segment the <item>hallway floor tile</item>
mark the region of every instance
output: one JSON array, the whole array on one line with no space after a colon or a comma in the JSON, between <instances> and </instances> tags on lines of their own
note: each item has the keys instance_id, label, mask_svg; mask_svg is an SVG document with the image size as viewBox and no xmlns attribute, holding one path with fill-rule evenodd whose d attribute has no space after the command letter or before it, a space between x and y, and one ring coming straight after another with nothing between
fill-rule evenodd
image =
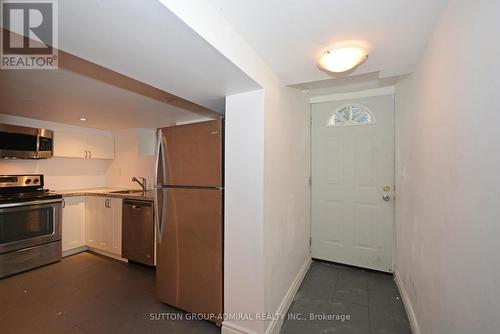
<instances>
[{"instance_id":1,"label":"hallway floor tile","mask_svg":"<svg viewBox=\"0 0 500 334\"><path fill-rule=\"evenodd\" d=\"M314 261L311 266L291 306L280 334L346 333L373 334L411 334L411 330L401 298L391 275L332 264Z\"/></svg>"}]
</instances>

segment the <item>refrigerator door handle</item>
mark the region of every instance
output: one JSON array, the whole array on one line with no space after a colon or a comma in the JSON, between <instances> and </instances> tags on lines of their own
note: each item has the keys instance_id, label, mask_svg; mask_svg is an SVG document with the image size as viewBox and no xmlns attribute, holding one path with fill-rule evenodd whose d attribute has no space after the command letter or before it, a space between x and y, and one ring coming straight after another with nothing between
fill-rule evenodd
<instances>
[{"instance_id":1,"label":"refrigerator door handle","mask_svg":"<svg viewBox=\"0 0 500 334\"><path fill-rule=\"evenodd\" d=\"M165 223L167 211L167 188L158 187L155 191L154 211L155 213L155 225L157 236L157 240L160 245L162 242L163 234ZM162 194L160 199L158 195L160 191Z\"/></svg>"},{"instance_id":2,"label":"refrigerator door handle","mask_svg":"<svg viewBox=\"0 0 500 334\"><path fill-rule=\"evenodd\" d=\"M166 171L165 167L166 167L164 159L165 159L165 139L161 129L157 129L156 161L155 168L155 178L154 182L155 186L159 186L163 185L167 183L166 178Z\"/></svg>"},{"instance_id":3,"label":"refrigerator door handle","mask_svg":"<svg viewBox=\"0 0 500 334\"><path fill-rule=\"evenodd\" d=\"M154 205L155 219L155 223L157 234L157 239L160 244L163 236L163 228L166 217L167 203L167 192L163 186L166 181L166 173L164 157L165 153L164 146L165 148L165 139L161 129L157 129L157 134L156 161L155 182L155 196ZM162 193L161 199L159 199L158 192L161 191Z\"/></svg>"}]
</instances>

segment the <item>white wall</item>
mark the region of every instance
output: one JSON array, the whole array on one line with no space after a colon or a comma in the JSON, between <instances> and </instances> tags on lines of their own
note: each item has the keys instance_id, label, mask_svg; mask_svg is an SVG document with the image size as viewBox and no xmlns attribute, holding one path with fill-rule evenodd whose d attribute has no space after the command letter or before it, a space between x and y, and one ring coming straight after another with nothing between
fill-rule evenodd
<instances>
[{"instance_id":1,"label":"white wall","mask_svg":"<svg viewBox=\"0 0 500 334\"><path fill-rule=\"evenodd\" d=\"M52 158L40 160L6 160L0 159L0 174L11 174L40 173L45 175L45 188L53 190L60 190L101 187L106 186L106 172L110 162L106 160L63 158ZM0 114L0 123L4 123L16 125L45 128L53 130L59 130L93 135L112 136L111 132L67 125L59 123L50 122L21 117Z\"/></svg>"},{"instance_id":2,"label":"white wall","mask_svg":"<svg viewBox=\"0 0 500 334\"><path fill-rule=\"evenodd\" d=\"M256 314L264 310L264 267L263 246L264 212L263 181L264 171L264 94L263 90L246 93L226 97L225 139L225 206L224 261L224 311L229 314L234 313ZM241 328L259 333L265 330L265 323L258 321L241 321L237 319L230 319L229 326L237 331Z\"/></svg>"},{"instance_id":3,"label":"white wall","mask_svg":"<svg viewBox=\"0 0 500 334\"><path fill-rule=\"evenodd\" d=\"M225 195L225 281L224 312L230 315L240 313L255 315L261 313L273 314L286 312L310 260L309 238L310 234L309 213L309 118L307 101L299 90L271 85L264 90L228 96L226 100ZM231 319L224 322L223 332L264 333L278 333L281 321L239 321Z\"/></svg>"},{"instance_id":4,"label":"white wall","mask_svg":"<svg viewBox=\"0 0 500 334\"><path fill-rule=\"evenodd\" d=\"M131 181L132 177L145 177L147 181L147 188L152 189L154 181L155 165L155 131L152 129L129 129L112 132L115 138L115 158L111 163L106 172L106 184L108 187L127 188L141 188L136 182Z\"/></svg>"},{"instance_id":5,"label":"white wall","mask_svg":"<svg viewBox=\"0 0 500 334\"><path fill-rule=\"evenodd\" d=\"M109 161L101 160L80 159L68 158L52 158L41 160L0 160L0 174L44 174L45 180L45 188L52 190L62 190L103 187L106 185L106 171L109 165Z\"/></svg>"},{"instance_id":6,"label":"white wall","mask_svg":"<svg viewBox=\"0 0 500 334\"><path fill-rule=\"evenodd\" d=\"M290 300L286 300L288 293L294 294L296 286L302 278L300 270L309 264L310 254L309 240L310 236L309 181L310 172L309 135L309 105L305 95L299 90L285 87L278 85L268 86L266 93L265 132L264 216L265 292L265 313L287 312ZM270 330L279 331L280 323L274 323Z\"/></svg>"},{"instance_id":7,"label":"white wall","mask_svg":"<svg viewBox=\"0 0 500 334\"><path fill-rule=\"evenodd\" d=\"M422 334L461 333L500 333L499 303L500 261L500 180L498 176L500 169L500 47L497 42L500 29L500 1L476 1L452 0L442 17L415 74L402 80L396 87L398 150L398 161L396 218L397 224L396 273Z\"/></svg>"},{"instance_id":8,"label":"white wall","mask_svg":"<svg viewBox=\"0 0 500 334\"><path fill-rule=\"evenodd\" d=\"M259 312L275 313L287 309L287 292L300 282L296 278L310 257L309 242L309 189L308 185L309 165L308 109L305 96L297 89L285 87L264 61L232 27L220 12L207 0L159 0L209 43L261 86L264 92L264 114L257 108L246 108L243 102L246 98L251 107L263 102L261 97L253 93L229 96L226 102L235 104L226 108L227 125L226 132L228 139L237 135L245 142L263 143L264 164L262 178L258 180L249 167L241 163L226 165L226 187L242 182L231 178L249 178L261 187L260 193L247 193L246 187L234 187L226 195L233 203L234 207L259 207L263 197L263 226L256 220L252 226L237 211L226 208L226 229L237 231L249 229L246 235L238 234L236 240L226 233L224 270L228 273L246 273L250 270L262 274L262 283L246 285L236 280L238 276L232 276L232 281L225 280L225 313L244 312L249 309L247 300L263 300L262 304L254 303ZM279 332L279 323L267 321L263 323L258 321L251 323L228 320L223 323L222 333L260 332ZM243 147L236 149L226 145L226 159L233 161L247 161L249 152ZM227 254L240 254L240 261L234 261ZM230 121L232 114L242 119ZM258 246L262 249L254 249L248 245ZM236 110L238 105L244 112ZM247 116L250 122L245 125ZM241 278L243 283L248 280ZM244 248L238 243L244 243Z\"/></svg>"},{"instance_id":9,"label":"white wall","mask_svg":"<svg viewBox=\"0 0 500 334\"><path fill-rule=\"evenodd\" d=\"M0 114L0 123L36 127L101 136L115 136L115 160L110 160L67 158L55 157L50 159L32 160L6 160L0 159L0 174L40 173L45 175L45 188L53 190L62 190L104 187L121 188L139 188L138 184L130 180L134 176L141 176L147 178L149 189L153 184L155 159L154 152L155 131L151 129L131 129L112 132L74 126L58 123Z\"/></svg>"},{"instance_id":10,"label":"white wall","mask_svg":"<svg viewBox=\"0 0 500 334\"><path fill-rule=\"evenodd\" d=\"M309 123L308 102L299 90L279 86L269 86L264 90L229 96L226 100L225 224L225 281L224 311L228 314L244 313L254 315L261 313L273 314L286 312L310 260L309 239L310 234L309 213ZM224 323L223 332L278 333L281 321L237 321L232 319Z\"/></svg>"}]
</instances>

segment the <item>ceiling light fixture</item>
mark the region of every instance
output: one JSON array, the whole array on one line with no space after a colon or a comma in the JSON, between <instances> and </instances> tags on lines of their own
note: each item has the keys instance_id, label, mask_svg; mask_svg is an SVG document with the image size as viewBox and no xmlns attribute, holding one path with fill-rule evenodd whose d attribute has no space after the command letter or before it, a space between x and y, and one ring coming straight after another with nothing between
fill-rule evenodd
<instances>
[{"instance_id":1,"label":"ceiling light fixture","mask_svg":"<svg viewBox=\"0 0 500 334\"><path fill-rule=\"evenodd\" d=\"M328 71L338 73L345 72L355 67L360 64L367 59L368 55L365 49L358 47L350 46L352 47L341 47L328 49L321 57L319 61L320 66L324 69Z\"/></svg>"},{"instance_id":2,"label":"ceiling light fixture","mask_svg":"<svg viewBox=\"0 0 500 334\"><path fill-rule=\"evenodd\" d=\"M80 121L87 121L87 118L82 117L81 116Z\"/></svg>"}]
</instances>

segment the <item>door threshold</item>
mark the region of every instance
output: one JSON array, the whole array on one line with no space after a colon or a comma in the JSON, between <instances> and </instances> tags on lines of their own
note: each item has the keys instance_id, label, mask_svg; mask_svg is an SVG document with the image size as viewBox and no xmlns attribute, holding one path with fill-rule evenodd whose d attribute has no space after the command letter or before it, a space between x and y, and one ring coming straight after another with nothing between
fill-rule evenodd
<instances>
[{"instance_id":1,"label":"door threshold","mask_svg":"<svg viewBox=\"0 0 500 334\"><path fill-rule=\"evenodd\" d=\"M389 276L393 276L395 275L391 272L387 272L369 268L361 267L353 265L342 263L331 261L316 258L312 258L313 262L325 263L326 264L331 264L348 268L356 269L370 272L379 273Z\"/></svg>"}]
</instances>

